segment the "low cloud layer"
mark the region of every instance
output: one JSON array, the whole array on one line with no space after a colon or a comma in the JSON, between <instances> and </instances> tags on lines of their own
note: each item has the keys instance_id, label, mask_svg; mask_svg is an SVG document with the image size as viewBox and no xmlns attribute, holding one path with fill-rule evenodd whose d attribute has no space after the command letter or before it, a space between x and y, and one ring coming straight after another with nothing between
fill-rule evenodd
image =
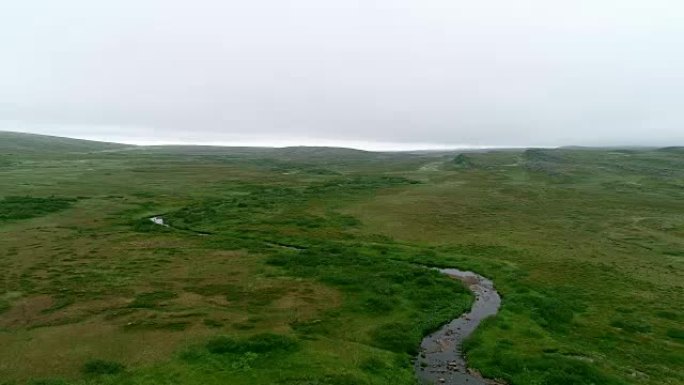
<instances>
[{"instance_id":1,"label":"low cloud layer","mask_svg":"<svg viewBox=\"0 0 684 385\"><path fill-rule=\"evenodd\" d=\"M50 1L22 0L0 5L0 128L128 142L307 144L355 143L358 148L372 141L407 147L471 145L663 145L684 144L684 4L674 0L511 1L385 0L365 1L275 0L231 1L124 0L108 2L77 0Z\"/></svg>"}]
</instances>

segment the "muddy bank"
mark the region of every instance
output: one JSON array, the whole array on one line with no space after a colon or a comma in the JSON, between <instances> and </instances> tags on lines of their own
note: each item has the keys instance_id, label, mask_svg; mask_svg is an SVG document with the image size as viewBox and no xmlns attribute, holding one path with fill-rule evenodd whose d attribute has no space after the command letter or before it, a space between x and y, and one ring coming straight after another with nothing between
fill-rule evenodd
<instances>
[{"instance_id":1,"label":"muddy bank","mask_svg":"<svg viewBox=\"0 0 684 385\"><path fill-rule=\"evenodd\" d=\"M478 326L486 318L496 314L500 306L501 300L498 293L495 289L492 281L474 273L455 269L439 269L440 272L465 283L475 295L475 300L470 312L464 314L423 339L420 348L420 353L415 362L415 372L421 384L472 385L497 384L497 382L483 378L476 373L469 370L461 349L462 343Z\"/></svg>"}]
</instances>

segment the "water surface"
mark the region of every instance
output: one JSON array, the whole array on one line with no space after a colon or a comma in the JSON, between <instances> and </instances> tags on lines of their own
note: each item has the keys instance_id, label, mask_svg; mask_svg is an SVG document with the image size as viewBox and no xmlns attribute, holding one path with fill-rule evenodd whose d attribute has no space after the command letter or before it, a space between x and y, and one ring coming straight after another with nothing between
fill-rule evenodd
<instances>
[{"instance_id":1,"label":"water surface","mask_svg":"<svg viewBox=\"0 0 684 385\"><path fill-rule=\"evenodd\" d=\"M502 301L491 280L472 272L450 268L448 269L439 269L440 272L465 283L475 295L475 300L470 312L464 314L423 339L420 348L420 352L415 364L416 375L422 384L471 385L497 384L496 381L484 379L476 372L469 370L461 349L464 339L471 335L484 319L496 314Z\"/></svg>"}]
</instances>

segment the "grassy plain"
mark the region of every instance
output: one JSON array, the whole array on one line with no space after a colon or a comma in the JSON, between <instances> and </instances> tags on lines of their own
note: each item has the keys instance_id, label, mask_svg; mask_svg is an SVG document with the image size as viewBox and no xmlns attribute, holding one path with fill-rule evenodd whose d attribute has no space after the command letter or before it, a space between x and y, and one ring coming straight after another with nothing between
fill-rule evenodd
<instances>
[{"instance_id":1,"label":"grassy plain","mask_svg":"<svg viewBox=\"0 0 684 385\"><path fill-rule=\"evenodd\" d=\"M520 150L467 153L394 154L318 148L256 149L197 147L131 147L61 140L56 148L49 139L0 134L0 372L0 384L414 384L411 361L422 335L468 308L472 297L460 284L418 265L452 266L470 269L494 279L504 301L500 315L483 325L466 346L470 363L485 374L515 384L684 384L683 322L684 318L684 151L680 149L588 149ZM161 214L171 227L156 226L147 218Z\"/></svg>"}]
</instances>

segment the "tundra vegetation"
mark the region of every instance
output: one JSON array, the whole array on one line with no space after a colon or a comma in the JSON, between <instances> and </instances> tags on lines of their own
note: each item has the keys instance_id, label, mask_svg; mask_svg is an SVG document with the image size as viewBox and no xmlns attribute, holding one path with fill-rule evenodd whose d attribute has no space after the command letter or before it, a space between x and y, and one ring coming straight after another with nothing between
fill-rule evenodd
<instances>
[{"instance_id":1,"label":"tundra vegetation","mask_svg":"<svg viewBox=\"0 0 684 385\"><path fill-rule=\"evenodd\" d=\"M514 384L684 384L684 151L680 149L546 149L424 153L377 153L340 149L312 148L261 149L178 146L138 147L15 134L0 134L0 384L273 384L330 385L415 384L411 361L423 336L468 309L473 299L466 287L424 266L468 268L493 279L504 300L499 315L486 321L464 347L470 364L486 376ZM162 216L168 227L152 224L151 216Z\"/></svg>"}]
</instances>

